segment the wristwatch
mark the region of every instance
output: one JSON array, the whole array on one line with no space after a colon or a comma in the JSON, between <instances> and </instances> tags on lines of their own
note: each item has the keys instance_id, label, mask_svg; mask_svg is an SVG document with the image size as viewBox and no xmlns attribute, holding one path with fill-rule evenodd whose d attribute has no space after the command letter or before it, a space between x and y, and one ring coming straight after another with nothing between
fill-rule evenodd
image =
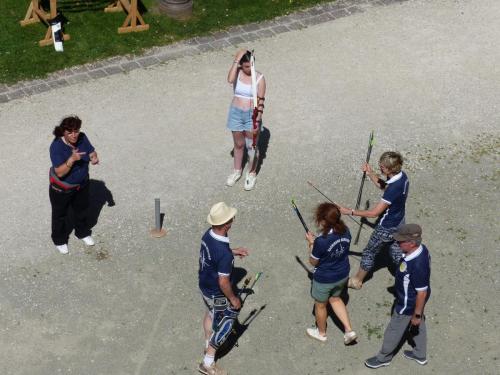
<instances>
[{"instance_id":1,"label":"wristwatch","mask_svg":"<svg viewBox=\"0 0 500 375\"><path fill-rule=\"evenodd\" d=\"M420 314L415 314L415 318L420 319L422 318L422 315Z\"/></svg>"}]
</instances>

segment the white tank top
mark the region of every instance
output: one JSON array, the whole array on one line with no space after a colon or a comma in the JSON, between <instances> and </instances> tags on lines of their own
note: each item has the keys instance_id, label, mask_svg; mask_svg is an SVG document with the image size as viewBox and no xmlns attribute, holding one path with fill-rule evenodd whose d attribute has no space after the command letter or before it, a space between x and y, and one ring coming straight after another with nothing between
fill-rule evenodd
<instances>
[{"instance_id":1,"label":"white tank top","mask_svg":"<svg viewBox=\"0 0 500 375\"><path fill-rule=\"evenodd\" d=\"M238 73L237 79L234 88L234 96L237 97L247 99L251 99L253 98L252 93L252 85L250 84L246 84L239 80L240 73ZM260 80L263 76L262 74L259 74L256 83L258 84Z\"/></svg>"}]
</instances>

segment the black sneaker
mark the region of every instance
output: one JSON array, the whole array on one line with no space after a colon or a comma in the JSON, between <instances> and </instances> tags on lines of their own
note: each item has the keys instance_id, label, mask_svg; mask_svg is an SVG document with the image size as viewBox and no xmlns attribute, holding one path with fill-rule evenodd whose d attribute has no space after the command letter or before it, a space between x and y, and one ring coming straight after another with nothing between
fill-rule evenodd
<instances>
[{"instance_id":1,"label":"black sneaker","mask_svg":"<svg viewBox=\"0 0 500 375\"><path fill-rule=\"evenodd\" d=\"M376 369L377 368L390 365L391 361L383 362L379 361L376 356L370 358L365 361L365 365L370 368Z\"/></svg>"},{"instance_id":2,"label":"black sneaker","mask_svg":"<svg viewBox=\"0 0 500 375\"><path fill-rule=\"evenodd\" d=\"M422 365L426 365L428 361L427 360L426 358L417 358L413 352L414 351L406 350L403 352L403 356L408 359L410 359L415 361L419 364Z\"/></svg>"}]
</instances>

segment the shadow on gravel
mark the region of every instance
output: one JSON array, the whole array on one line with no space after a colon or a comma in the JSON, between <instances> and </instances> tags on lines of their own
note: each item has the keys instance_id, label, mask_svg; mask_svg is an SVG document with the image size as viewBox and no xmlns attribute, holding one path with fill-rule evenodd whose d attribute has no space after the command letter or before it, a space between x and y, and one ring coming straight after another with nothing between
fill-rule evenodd
<instances>
[{"instance_id":1,"label":"shadow on gravel","mask_svg":"<svg viewBox=\"0 0 500 375\"><path fill-rule=\"evenodd\" d=\"M258 175L266 157L267 157L267 153L270 139L271 138L271 134L268 128L262 127L258 142L259 156L258 165L257 163L256 171L257 175ZM243 168L247 164L248 156L245 151L242 162ZM234 157L234 148L230 152L231 157Z\"/></svg>"},{"instance_id":2,"label":"shadow on gravel","mask_svg":"<svg viewBox=\"0 0 500 375\"><path fill-rule=\"evenodd\" d=\"M394 264L390 255L390 244L389 244L383 248L375 258L375 264L373 270L369 272L364 281L364 283L368 282L369 280L373 278L373 274L382 269L386 267L393 277L395 275L396 267ZM388 288L388 293L394 294L393 291Z\"/></svg>"},{"instance_id":3,"label":"shadow on gravel","mask_svg":"<svg viewBox=\"0 0 500 375\"><path fill-rule=\"evenodd\" d=\"M216 353L216 360L221 358L228 354L235 346L238 346L238 340L245 332L257 316L265 309L266 305L262 305L259 309L253 309L245 319L241 323L240 321L241 315L233 323L232 331L221 347L219 347ZM246 279L242 288L238 288L237 285L240 281L244 279L248 273L245 269L238 267L234 267L231 276L231 280L234 290L241 295L241 293L246 294L242 299L242 310L243 308L247 297L254 294L253 288L247 288L248 284Z\"/></svg>"},{"instance_id":4,"label":"shadow on gravel","mask_svg":"<svg viewBox=\"0 0 500 375\"><path fill-rule=\"evenodd\" d=\"M89 181L89 206L87 216L87 220L90 228L93 228L98 222L99 217L103 207L106 203L109 208L115 206L115 204L112 193L105 185L104 181L91 179ZM68 232L68 236L74 230L74 214L70 207L67 218L66 224L66 228Z\"/></svg>"},{"instance_id":5,"label":"shadow on gravel","mask_svg":"<svg viewBox=\"0 0 500 375\"><path fill-rule=\"evenodd\" d=\"M262 127L258 142L259 156L258 165L257 163L256 173L259 174L261 168L267 155L268 148L270 139L271 138L271 134L268 128L264 127Z\"/></svg>"},{"instance_id":6,"label":"shadow on gravel","mask_svg":"<svg viewBox=\"0 0 500 375\"><path fill-rule=\"evenodd\" d=\"M238 291L237 285L246 276L248 272L243 268L239 267L234 267L231 273L231 282L233 286L233 290L234 289Z\"/></svg>"},{"instance_id":7,"label":"shadow on gravel","mask_svg":"<svg viewBox=\"0 0 500 375\"><path fill-rule=\"evenodd\" d=\"M253 309L245 319L240 323L238 319L234 322L233 331L221 347L217 350L216 355L216 360L222 358L230 352L235 346L237 347L239 346L238 341L240 337L244 334L250 325L266 307L266 303L258 309Z\"/></svg>"}]
</instances>

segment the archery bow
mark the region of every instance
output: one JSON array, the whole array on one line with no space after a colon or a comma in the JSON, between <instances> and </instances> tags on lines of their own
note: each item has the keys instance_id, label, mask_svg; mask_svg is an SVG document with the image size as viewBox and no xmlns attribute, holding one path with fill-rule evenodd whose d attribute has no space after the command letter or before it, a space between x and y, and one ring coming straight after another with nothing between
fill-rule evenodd
<instances>
[{"instance_id":1,"label":"archery bow","mask_svg":"<svg viewBox=\"0 0 500 375\"><path fill-rule=\"evenodd\" d=\"M366 177L366 171L364 171L362 177L360 186L358 194L357 201L355 206L355 210L358 210L361 202L363 188ZM366 160L366 164L368 164L369 163L373 145L374 143L374 131L372 130L370 134L367 155ZM361 224L358 229L357 235L356 235L354 243L355 245L357 244L359 240L360 232L362 228L363 223L361 221ZM368 207L365 208L368 209Z\"/></svg>"},{"instance_id":2,"label":"archery bow","mask_svg":"<svg viewBox=\"0 0 500 375\"><path fill-rule=\"evenodd\" d=\"M308 184L312 187L319 193L324 197L331 203L337 207L338 208L340 207L337 203L332 200L327 196L312 183L313 182L307 181ZM352 217L353 216L348 215L349 218L359 226L363 225L362 224Z\"/></svg>"},{"instance_id":3,"label":"archery bow","mask_svg":"<svg viewBox=\"0 0 500 375\"><path fill-rule=\"evenodd\" d=\"M309 230L298 208L295 203L294 199L291 200L292 208L294 210L302 224L306 232L309 232Z\"/></svg>"},{"instance_id":4,"label":"archery bow","mask_svg":"<svg viewBox=\"0 0 500 375\"><path fill-rule=\"evenodd\" d=\"M251 75L251 84L252 88L253 106L254 106L252 115L253 129L252 147L255 151L256 147L256 144L258 124L257 125L258 107L257 84L257 80L255 67L255 63L254 50L252 50L250 59Z\"/></svg>"}]
</instances>

